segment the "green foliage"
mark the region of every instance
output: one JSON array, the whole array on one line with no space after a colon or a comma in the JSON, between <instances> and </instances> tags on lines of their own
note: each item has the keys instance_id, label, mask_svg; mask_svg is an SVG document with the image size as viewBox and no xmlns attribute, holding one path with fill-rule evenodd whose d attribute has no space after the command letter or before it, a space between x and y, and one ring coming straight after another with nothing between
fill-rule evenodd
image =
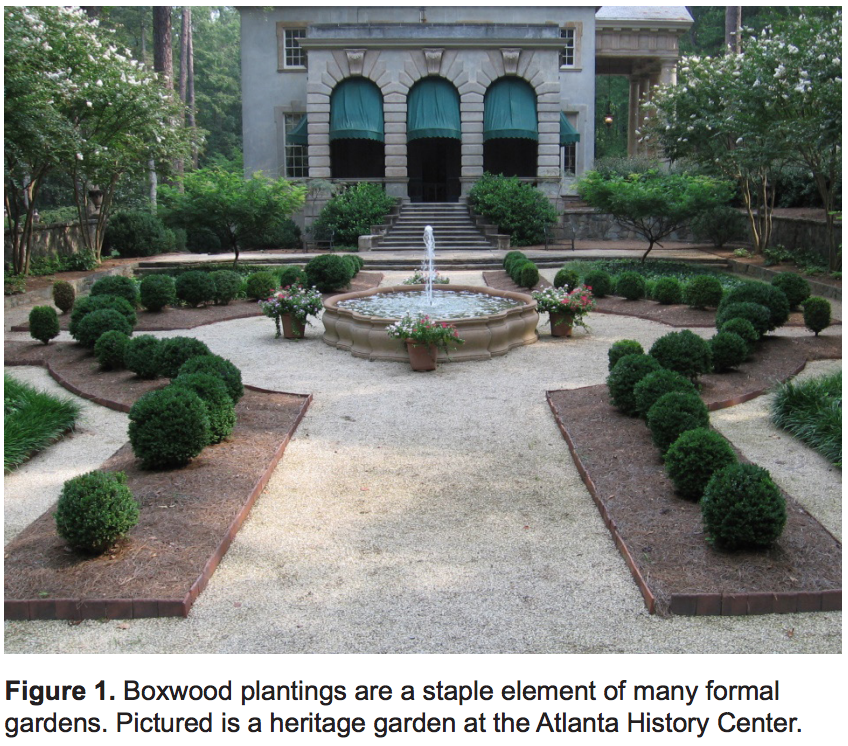
<instances>
[{"instance_id":1,"label":"green foliage","mask_svg":"<svg viewBox=\"0 0 848 746\"><path fill-rule=\"evenodd\" d=\"M220 442L230 435L235 425L236 417L234 404L221 377L213 373L179 374L173 381L173 385L185 387L198 395L205 405L210 425L210 444L215 444Z\"/></svg>"},{"instance_id":2,"label":"green foliage","mask_svg":"<svg viewBox=\"0 0 848 746\"><path fill-rule=\"evenodd\" d=\"M704 526L709 538L717 547L727 550L768 548L781 534L786 524L786 509L784 497L766 470L753 464L734 464L719 470L713 474L705 489L701 504Z\"/></svg>"},{"instance_id":3,"label":"green foliage","mask_svg":"<svg viewBox=\"0 0 848 746\"><path fill-rule=\"evenodd\" d=\"M738 462L732 446L718 433L706 428L696 428L682 433L667 450L664 460L666 473L672 481L677 492L683 498L697 502L701 500L705 489L711 477L717 471Z\"/></svg>"},{"instance_id":4,"label":"green foliage","mask_svg":"<svg viewBox=\"0 0 848 746\"><path fill-rule=\"evenodd\" d=\"M240 370L229 360L219 356L210 354L191 358L179 369L179 375L186 375L196 373L212 373L220 377L226 385L228 393L235 404L241 399L244 393L244 389Z\"/></svg>"},{"instance_id":5,"label":"green foliage","mask_svg":"<svg viewBox=\"0 0 848 746\"><path fill-rule=\"evenodd\" d=\"M380 184L361 182L330 198L312 225L311 230L314 237L323 239L332 236L335 243L353 246L357 246L359 235L371 235L371 226L382 224L395 203L393 198L387 195Z\"/></svg>"},{"instance_id":6,"label":"green foliage","mask_svg":"<svg viewBox=\"0 0 848 746\"><path fill-rule=\"evenodd\" d=\"M576 287L580 284L579 274L575 270L567 268L562 268L556 273L553 284L555 288L567 287L570 290Z\"/></svg>"},{"instance_id":7,"label":"green foliage","mask_svg":"<svg viewBox=\"0 0 848 746\"><path fill-rule=\"evenodd\" d=\"M771 415L773 422L817 451L831 463L841 468L842 456L841 442L842 428L842 374L840 370L833 374L800 382L787 382L778 386L772 399Z\"/></svg>"},{"instance_id":8,"label":"green foliage","mask_svg":"<svg viewBox=\"0 0 848 746\"><path fill-rule=\"evenodd\" d=\"M208 272L194 270L179 275L175 281L177 298L193 307L197 307L211 301L215 295L215 288L214 283Z\"/></svg>"},{"instance_id":9,"label":"green foliage","mask_svg":"<svg viewBox=\"0 0 848 746\"><path fill-rule=\"evenodd\" d=\"M729 303L718 310L716 317L716 328L721 330L727 322L733 319L745 319L754 327L758 339L768 332L770 320L770 313L767 307L758 303Z\"/></svg>"},{"instance_id":10,"label":"green foliage","mask_svg":"<svg viewBox=\"0 0 848 746\"><path fill-rule=\"evenodd\" d=\"M648 374L634 386L633 393L637 414L644 419L653 405L665 394L675 391L697 395L697 390L691 381L676 371L662 369Z\"/></svg>"},{"instance_id":11,"label":"green foliage","mask_svg":"<svg viewBox=\"0 0 848 746\"><path fill-rule=\"evenodd\" d=\"M225 250L222 246L222 242L218 235L211 229L201 226L190 229L183 229L186 233L186 247L190 252L215 254Z\"/></svg>"},{"instance_id":12,"label":"green foliage","mask_svg":"<svg viewBox=\"0 0 848 746\"><path fill-rule=\"evenodd\" d=\"M635 387L644 377L653 372L660 370L660 365L653 357L643 354L630 354L623 357L616 362L609 375L606 382L609 389L611 403L624 413L630 416L636 416L638 412L634 391Z\"/></svg>"},{"instance_id":13,"label":"green foliage","mask_svg":"<svg viewBox=\"0 0 848 746\"><path fill-rule=\"evenodd\" d=\"M58 336L60 332L60 327L58 317L55 310L52 306L34 306L30 312L29 317L29 324L30 336L42 342L46 345L52 339Z\"/></svg>"},{"instance_id":14,"label":"green foliage","mask_svg":"<svg viewBox=\"0 0 848 746\"><path fill-rule=\"evenodd\" d=\"M616 295L622 296L628 300L638 300L644 298L646 294L646 281L642 276L634 272L624 272L618 276L615 286L615 291Z\"/></svg>"},{"instance_id":15,"label":"green foliage","mask_svg":"<svg viewBox=\"0 0 848 746\"><path fill-rule=\"evenodd\" d=\"M511 250L505 254L502 264L503 268L509 273L509 268L512 262L518 259L525 260L527 259L526 255L522 252L517 250Z\"/></svg>"},{"instance_id":16,"label":"green foliage","mask_svg":"<svg viewBox=\"0 0 848 746\"><path fill-rule=\"evenodd\" d=\"M720 326L719 331L733 333L737 335L745 341L749 354L754 347L760 336L754 326L748 319L737 317L726 321Z\"/></svg>"},{"instance_id":17,"label":"green foliage","mask_svg":"<svg viewBox=\"0 0 848 746\"><path fill-rule=\"evenodd\" d=\"M52 295L54 303L63 313L67 313L73 308L76 297L74 287L69 282L60 280L53 283L52 290Z\"/></svg>"},{"instance_id":18,"label":"green foliage","mask_svg":"<svg viewBox=\"0 0 848 746\"><path fill-rule=\"evenodd\" d=\"M350 265L346 262L342 256L331 254L325 254L314 257L305 266L305 272L309 286L313 286L323 293L332 292L346 287L352 278Z\"/></svg>"},{"instance_id":19,"label":"green foliage","mask_svg":"<svg viewBox=\"0 0 848 746\"><path fill-rule=\"evenodd\" d=\"M151 335L140 335L130 339L125 348L124 361L125 367L136 374L139 378L150 380L159 377L158 356L158 350L161 343L159 339Z\"/></svg>"},{"instance_id":20,"label":"green foliage","mask_svg":"<svg viewBox=\"0 0 848 746\"><path fill-rule=\"evenodd\" d=\"M285 266L279 271L278 278L278 285L283 288L298 284L302 285L308 282L307 277L302 266Z\"/></svg>"},{"instance_id":21,"label":"green foliage","mask_svg":"<svg viewBox=\"0 0 848 746\"><path fill-rule=\"evenodd\" d=\"M652 298L663 305L670 305L679 304L682 299L682 291L680 283L675 278L669 277L664 277L655 282L652 294Z\"/></svg>"},{"instance_id":22,"label":"green foliage","mask_svg":"<svg viewBox=\"0 0 848 746\"><path fill-rule=\"evenodd\" d=\"M736 209L726 205L722 205L700 213L693 218L690 225L693 233L698 240L709 240L716 247L720 248L730 241L742 238L745 233L746 221L743 215Z\"/></svg>"},{"instance_id":23,"label":"green foliage","mask_svg":"<svg viewBox=\"0 0 848 746\"><path fill-rule=\"evenodd\" d=\"M24 275L10 273L8 270L4 269L4 295L8 296L22 294L26 292L26 279Z\"/></svg>"},{"instance_id":24,"label":"green foliage","mask_svg":"<svg viewBox=\"0 0 848 746\"><path fill-rule=\"evenodd\" d=\"M513 265L515 269L514 273L515 275L514 280L516 284L527 289L531 289L537 285L540 277L538 267L531 261L527 261L522 264L517 264Z\"/></svg>"},{"instance_id":25,"label":"green foliage","mask_svg":"<svg viewBox=\"0 0 848 746\"><path fill-rule=\"evenodd\" d=\"M807 299L803 304L803 314L805 327L814 332L816 336L831 324L832 317L831 304L824 298L814 296Z\"/></svg>"},{"instance_id":26,"label":"green foliage","mask_svg":"<svg viewBox=\"0 0 848 746\"><path fill-rule=\"evenodd\" d=\"M300 228L292 219L286 218L278 222L257 236L249 238L244 248L260 250L269 249L273 250L288 249L300 249L302 245L302 237Z\"/></svg>"},{"instance_id":27,"label":"green foliage","mask_svg":"<svg viewBox=\"0 0 848 746\"><path fill-rule=\"evenodd\" d=\"M126 475L122 472L113 473L98 471L92 471L65 482L57 504L55 515L57 533L73 548L89 554L100 554L112 546L138 523L139 507L127 485Z\"/></svg>"},{"instance_id":28,"label":"green foliage","mask_svg":"<svg viewBox=\"0 0 848 746\"><path fill-rule=\"evenodd\" d=\"M618 340L612 344L608 351L608 370L611 371L620 359L627 355L644 355L645 353L641 344L635 340L624 339Z\"/></svg>"},{"instance_id":29,"label":"green foliage","mask_svg":"<svg viewBox=\"0 0 848 746\"><path fill-rule=\"evenodd\" d=\"M810 284L801 276L791 272L782 272L772 279L771 284L784 292L791 308L798 308L811 294Z\"/></svg>"},{"instance_id":30,"label":"green foliage","mask_svg":"<svg viewBox=\"0 0 848 746\"><path fill-rule=\"evenodd\" d=\"M124 367L124 358L127 345L131 338L126 334L117 330L112 330L104 333L98 338L94 346L94 353L102 370L107 370L120 369Z\"/></svg>"},{"instance_id":31,"label":"green foliage","mask_svg":"<svg viewBox=\"0 0 848 746\"><path fill-rule=\"evenodd\" d=\"M159 376L175 379L179 375L182 365L191 358L212 354L205 343L193 337L177 336L161 340L156 353L156 360Z\"/></svg>"},{"instance_id":32,"label":"green foliage","mask_svg":"<svg viewBox=\"0 0 848 746\"><path fill-rule=\"evenodd\" d=\"M646 419L654 443L663 455L684 432L697 428L709 428L709 414L706 406L697 394L674 391L661 396L648 411Z\"/></svg>"},{"instance_id":33,"label":"green foliage","mask_svg":"<svg viewBox=\"0 0 848 746\"><path fill-rule=\"evenodd\" d=\"M174 304L177 300L175 280L166 274L151 274L145 276L140 283L140 297L141 305L149 311L156 312L160 311L165 307Z\"/></svg>"},{"instance_id":34,"label":"green foliage","mask_svg":"<svg viewBox=\"0 0 848 746\"><path fill-rule=\"evenodd\" d=\"M136 283L132 278L118 275L112 275L103 277L96 281L91 288L90 295L95 296L104 295L121 297L125 299L134 307L137 305L138 297L138 287Z\"/></svg>"},{"instance_id":35,"label":"green foliage","mask_svg":"<svg viewBox=\"0 0 848 746\"><path fill-rule=\"evenodd\" d=\"M210 273L210 277L214 286L214 300L217 305L226 305L238 296L241 285L241 278L239 274L230 270L218 270Z\"/></svg>"},{"instance_id":36,"label":"green foliage","mask_svg":"<svg viewBox=\"0 0 848 746\"><path fill-rule=\"evenodd\" d=\"M500 231L510 235L512 246L525 246L545 243L545 227L555 224L557 217L556 212L545 195L541 191L517 178L485 173L481 179L474 184L468 195L469 205L491 223L497 225Z\"/></svg>"},{"instance_id":37,"label":"green foliage","mask_svg":"<svg viewBox=\"0 0 848 746\"><path fill-rule=\"evenodd\" d=\"M729 331L720 331L712 337L709 343L714 371L720 373L737 368L747 359L749 352L748 344L741 336Z\"/></svg>"},{"instance_id":38,"label":"green foliage","mask_svg":"<svg viewBox=\"0 0 848 746\"><path fill-rule=\"evenodd\" d=\"M256 300L261 300L266 299L270 296L277 286L277 278L271 271L260 271L252 274L247 278L246 291L247 297Z\"/></svg>"},{"instance_id":39,"label":"green foliage","mask_svg":"<svg viewBox=\"0 0 848 746\"><path fill-rule=\"evenodd\" d=\"M210 441L210 425L206 407L196 393L184 387L170 385L162 389L149 392L138 399L129 412L129 439L135 455L141 459L143 468L160 469L183 466L199 454Z\"/></svg>"},{"instance_id":40,"label":"green foliage","mask_svg":"<svg viewBox=\"0 0 848 746\"><path fill-rule=\"evenodd\" d=\"M729 291L723 298L718 307L719 312L728 305L735 303L757 303L769 308L769 331L784 325L788 320L790 312L789 303L785 293L777 287L757 282L749 282Z\"/></svg>"},{"instance_id":41,"label":"green foliage","mask_svg":"<svg viewBox=\"0 0 848 746\"><path fill-rule=\"evenodd\" d=\"M106 251L117 251L121 257L146 257L168 252L174 250L174 237L168 234L162 221L157 215L141 210L122 210L112 216L106 229L103 246Z\"/></svg>"},{"instance_id":42,"label":"green foliage","mask_svg":"<svg viewBox=\"0 0 848 746\"><path fill-rule=\"evenodd\" d=\"M75 339L86 348L93 349L100 336L109 331L118 331L128 336L132 334L133 328L123 314L111 308L106 308L99 310L95 310L88 314L79 322L76 331Z\"/></svg>"},{"instance_id":43,"label":"green foliage","mask_svg":"<svg viewBox=\"0 0 848 746\"><path fill-rule=\"evenodd\" d=\"M73 427L79 414L79 406L70 400L58 399L35 389L4 373L4 470L7 472L23 463L32 455L43 450Z\"/></svg>"},{"instance_id":44,"label":"green foliage","mask_svg":"<svg viewBox=\"0 0 848 746\"><path fill-rule=\"evenodd\" d=\"M690 330L686 329L678 332L671 332L657 339L651 348L649 354L657 360L663 368L676 371L693 381L697 380L699 376L712 370L712 360L709 344L702 338Z\"/></svg>"},{"instance_id":45,"label":"green foliage","mask_svg":"<svg viewBox=\"0 0 848 746\"><path fill-rule=\"evenodd\" d=\"M717 308L724 294L724 290L721 283L717 278L707 275L700 275L692 278L685 286L684 293L684 299L687 305L692 308L702 309L709 308Z\"/></svg>"},{"instance_id":46,"label":"green foliage","mask_svg":"<svg viewBox=\"0 0 848 746\"><path fill-rule=\"evenodd\" d=\"M612 292L613 286L612 279L609 273L600 269L588 271L585 275L583 281L584 286L591 289L593 294L597 298L604 298Z\"/></svg>"}]
</instances>

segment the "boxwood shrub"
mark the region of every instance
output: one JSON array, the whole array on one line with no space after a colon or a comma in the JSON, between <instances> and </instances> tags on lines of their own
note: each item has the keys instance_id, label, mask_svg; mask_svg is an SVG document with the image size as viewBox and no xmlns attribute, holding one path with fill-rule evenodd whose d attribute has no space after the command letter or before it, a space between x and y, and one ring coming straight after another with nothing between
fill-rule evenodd
<instances>
[{"instance_id":1,"label":"boxwood shrub","mask_svg":"<svg viewBox=\"0 0 848 746\"><path fill-rule=\"evenodd\" d=\"M176 289L177 297L182 301L193 307L197 307L213 300L215 293L215 286L209 272L194 270L180 274L176 279Z\"/></svg>"},{"instance_id":2,"label":"boxwood shrub","mask_svg":"<svg viewBox=\"0 0 848 746\"><path fill-rule=\"evenodd\" d=\"M732 319L743 319L750 322L759 338L768 332L770 321L770 313L768 308L758 303L745 303L730 303L719 309L716 315L716 328L721 330L725 324Z\"/></svg>"},{"instance_id":3,"label":"boxwood shrub","mask_svg":"<svg viewBox=\"0 0 848 746\"><path fill-rule=\"evenodd\" d=\"M640 355L644 354L644 350L641 344L635 340L624 339L618 340L612 344L608 351L608 370L611 371L623 356L636 354Z\"/></svg>"},{"instance_id":4,"label":"boxwood shrub","mask_svg":"<svg viewBox=\"0 0 848 746\"><path fill-rule=\"evenodd\" d=\"M726 306L735 303L758 303L768 308L770 314L768 331L774 330L785 324L788 320L790 311L789 302L784 292L777 287L757 282L746 282L725 294L719 306L719 312Z\"/></svg>"},{"instance_id":5,"label":"boxwood shrub","mask_svg":"<svg viewBox=\"0 0 848 746\"><path fill-rule=\"evenodd\" d=\"M156 353L156 359L159 375L164 377L175 378L179 375L180 369L185 362L194 357L212 354L206 344L196 338L183 336L162 339Z\"/></svg>"},{"instance_id":6,"label":"boxwood shrub","mask_svg":"<svg viewBox=\"0 0 848 746\"><path fill-rule=\"evenodd\" d=\"M115 370L124 368L124 359L127 345L131 338L126 334L117 330L111 330L102 334L96 342L94 346L94 353L102 370Z\"/></svg>"},{"instance_id":7,"label":"boxwood shrub","mask_svg":"<svg viewBox=\"0 0 848 746\"><path fill-rule=\"evenodd\" d=\"M671 332L657 339L648 353L657 360L661 366L667 369L677 371L694 382L700 375L712 371L712 361L709 343L690 330L686 329L677 332Z\"/></svg>"},{"instance_id":8,"label":"boxwood shrub","mask_svg":"<svg viewBox=\"0 0 848 746\"><path fill-rule=\"evenodd\" d=\"M179 370L179 375L183 375L201 372L215 374L223 380L227 388L228 393L235 404L241 399L244 393L241 372L231 361L218 355L210 354L189 358Z\"/></svg>"},{"instance_id":9,"label":"boxwood shrub","mask_svg":"<svg viewBox=\"0 0 848 746\"><path fill-rule=\"evenodd\" d=\"M511 264L518 259L525 260L527 259L526 255L522 252L517 250L511 250L505 254L502 264L503 268L509 273Z\"/></svg>"},{"instance_id":10,"label":"boxwood shrub","mask_svg":"<svg viewBox=\"0 0 848 746\"><path fill-rule=\"evenodd\" d=\"M306 275L302 266L286 266L281 269L278 274L278 280L279 286L284 288L294 285L305 285L308 281Z\"/></svg>"},{"instance_id":11,"label":"boxwood shrub","mask_svg":"<svg viewBox=\"0 0 848 746\"><path fill-rule=\"evenodd\" d=\"M652 298L663 305L668 305L679 304L682 299L682 290L679 281L675 278L668 277L658 278L654 286L652 294Z\"/></svg>"},{"instance_id":12,"label":"boxwood shrub","mask_svg":"<svg viewBox=\"0 0 848 746\"><path fill-rule=\"evenodd\" d=\"M30 336L35 339L47 344L60 333L60 326L57 313L52 306L36 306L31 309L28 318Z\"/></svg>"},{"instance_id":13,"label":"boxwood shrub","mask_svg":"<svg viewBox=\"0 0 848 746\"><path fill-rule=\"evenodd\" d=\"M720 281L715 277L707 275L699 275L694 277L685 285L683 294L685 303L690 307L698 309L713 308L717 307L720 303L723 297L724 291Z\"/></svg>"},{"instance_id":14,"label":"boxwood shrub","mask_svg":"<svg viewBox=\"0 0 848 746\"><path fill-rule=\"evenodd\" d=\"M67 281L60 280L53 283L52 290L53 303L64 313L68 313L73 308L76 297L76 293L73 286Z\"/></svg>"},{"instance_id":15,"label":"boxwood shrub","mask_svg":"<svg viewBox=\"0 0 848 746\"><path fill-rule=\"evenodd\" d=\"M707 407L697 394L686 393L674 391L663 395L651 408L648 412L646 420L654 443L662 454L686 431L701 427L705 428L709 427L709 417Z\"/></svg>"},{"instance_id":16,"label":"boxwood shrub","mask_svg":"<svg viewBox=\"0 0 848 746\"><path fill-rule=\"evenodd\" d=\"M516 247L534 245L544 243L546 227L555 223L557 219L557 213L544 193L530 184L521 181L514 176L495 175L487 173L471 187L468 197L469 204L489 222L498 226L499 232L511 235L511 244Z\"/></svg>"},{"instance_id":17,"label":"boxwood shrub","mask_svg":"<svg viewBox=\"0 0 848 746\"><path fill-rule=\"evenodd\" d=\"M222 378L214 373L190 373L178 375L173 381L172 385L185 387L193 391L200 397L206 408L210 426L210 443L215 444L220 442L230 435L235 425L236 419L235 407Z\"/></svg>"},{"instance_id":18,"label":"boxwood shrub","mask_svg":"<svg viewBox=\"0 0 848 746\"><path fill-rule=\"evenodd\" d=\"M783 272L778 274L772 279L771 284L784 292L792 309L798 308L811 294L810 286L806 279L799 275L792 272Z\"/></svg>"},{"instance_id":19,"label":"boxwood shrub","mask_svg":"<svg viewBox=\"0 0 848 746\"><path fill-rule=\"evenodd\" d=\"M277 286L277 279L274 273L269 271L258 271L248 276L246 286L247 297L254 300L262 300L266 299L273 293Z\"/></svg>"},{"instance_id":20,"label":"boxwood shrub","mask_svg":"<svg viewBox=\"0 0 848 746\"><path fill-rule=\"evenodd\" d=\"M72 337L77 338L77 326L87 314L97 310L110 309L115 310L122 314L134 329L137 322L137 316L133 307L126 299L115 296L102 295L82 297L75 302L69 322L69 331Z\"/></svg>"},{"instance_id":21,"label":"boxwood shrub","mask_svg":"<svg viewBox=\"0 0 848 746\"><path fill-rule=\"evenodd\" d=\"M615 294L621 296L628 300L638 300L645 297L647 288L645 278L635 272L623 272L618 277L615 284Z\"/></svg>"},{"instance_id":22,"label":"boxwood shrub","mask_svg":"<svg viewBox=\"0 0 848 746\"><path fill-rule=\"evenodd\" d=\"M759 338L759 335L751 322L745 318L737 317L728 320L721 325L719 331L724 332L729 332L739 335L746 343L749 354L754 347Z\"/></svg>"},{"instance_id":23,"label":"boxwood shrub","mask_svg":"<svg viewBox=\"0 0 848 746\"><path fill-rule=\"evenodd\" d=\"M308 284L315 287L322 293L328 293L342 289L347 286L352 278L350 265L341 256L333 254L324 254L313 258L306 265L304 270L307 278Z\"/></svg>"},{"instance_id":24,"label":"boxwood shrub","mask_svg":"<svg viewBox=\"0 0 848 746\"><path fill-rule=\"evenodd\" d=\"M136 282L131 278L118 275L113 275L100 278L91 286L90 296L107 295L121 297L125 299L134 307L138 304L138 287Z\"/></svg>"},{"instance_id":25,"label":"boxwood shrub","mask_svg":"<svg viewBox=\"0 0 848 746\"><path fill-rule=\"evenodd\" d=\"M580 283L579 275L574 269L562 268L556 273L553 284L555 288L559 288L566 287L571 290L578 286Z\"/></svg>"},{"instance_id":26,"label":"boxwood shrub","mask_svg":"<svg viewBox=\"0 0 848 746\"><path fill-rule=\"evenodd\" d=\"M158 351L161 341L152 335L146 334L131 338L126 345L124 356L124 367L133 372L140 378L150 380L157 378L159 374L158 359Z\"/></svg>"},{"instance_id":27,"label":"boxwood shrub","mask_svg":"<svg viewBox=\"0 0 848 746\"><path fill-rule=\"evenodd\" d=\"M76 338L79 343L90 349L94 348L101 335L109 331L118 331L128 336L132 334L132 326L122 314L115 310L109 308L94 311L86 315L79 323L76 330Z\"/></svg>"},{"instance_id":28,"label":"boxwood shrub","mask_svg":"<svg viewBox=\"0 0 848 746\"><path fill-rule=\"evenodd\" d=\"M814 296L807 299L803 305L803 314L805 327L814 332L816 336L831 324L832 315L830 302L823 298Z\"/></svg>"},{"instance_id":29,"label":"boxwood shrub","mask_svg":"<svg viewBox=\"0 0 848 746\"><path fill-rule=\"evenodd\" d=\"M737 457L732 447L720 434L707 428L696 428L682 433L667 450L664 461L665 469L677 492L683 498L697 502L702 498L705 488L713 474L724 467L737 463Z\"/></svg>"},{"instance_id":30,"label":"boxwood shrub","mask_svg":"<svg viewBox=\"0 0 848 746\"><path fill-rule=\"evenodd\" d=\"M648 374L636 384L633 391L637 414L641 417L646 417L649 410L664 394L676 391L698 395L693 383L687 378L675 371L663 369Z\"/></svg>"},{"instance_id":31,"label":"boxwood shrub","mask_svg":"<svg viewBox=\"0 0 848 746\"><path fill-rule=\"evenodd\" d=\"M603 270L593 270L586 274L583 281L584 286L591 288L593 295L597 298L604 298L612 292L613 286L611 275L607 272Z\"/></svg>"},{"instance_id":32,"label":"boxwood shrub","mask_svg":"<svg viewBox=\"0 0 848 746\"><path fill-rule=\"evenodd\" d=\"M714 370L719 373L738 368L747 358L749 353L748 345L744 339L734 332L720 331L709 342Z\"/></svg>"},{"instance_id":33,"label":"boxwood shrub","mask_svg":"<svg viewBox=\"0 0 848 746\"><path fill-rule=\"evenodd\" d=\"M540 275L536 264L529 260L521 264L515 264L515 277L513 278L516 284L524 288L531 289L538 284Z\"/></svg>"},{"instance_id":34,"label":"boxwood shrub","mask_svg":"<svg viewBox=\"0 0 848 746\"><path fill-rule=\"evenodd\" d=\"M158 312L167 306L175 304L176 298L176 285L174 280L171 276L164 274L153 274L143 277L140 286L140 304L149 311Z\"/></svg>"},{"instance_id":35,"label":"boxwood shrub","mask_svg":"<svg viewBox=\"0 0 848 746\"><path fill-rule=\"evenodd\" d=\"M109 220L104 237L104 250L115 250L123 257L144 257L173 251L175 242L173 234L166 230L161 219L156 215L144 211L132 210L125 210L115 213Z\"/></svg>"},{"instance_id":36,"label":"boxwood shrub","mask_svg":"<svg viewBox=\"0 0 848 746\"><path fill-rule=\"evenodd\" d=\"M624 413L630 416L634 416L638 414L634 393L634 388L645 376L660 369L660 365L653 357L643 354L631 354L623 357L616 363L607 378L607 383L611 403Z\"/></svg>"}]
</instances>

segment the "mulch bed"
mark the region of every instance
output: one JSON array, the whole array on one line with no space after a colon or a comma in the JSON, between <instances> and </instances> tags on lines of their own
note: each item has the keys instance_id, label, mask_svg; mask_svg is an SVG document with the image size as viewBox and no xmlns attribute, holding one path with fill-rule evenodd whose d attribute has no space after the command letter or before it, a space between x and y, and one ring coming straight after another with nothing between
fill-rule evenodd
<instances>
[{"instance_id":1,"label":"mulch bed","mask_svg":"<svg viewBox=\"0 0 848 746\"><path fill-rule=\"evenodd\" d=\"M248 388L237 406L237 425L227 441L207 448L185 468L161 471L142 471L128 443L100 467L108 471L126 471L129 486L141 507L140 523L111 552L96 558L84 558L68 550L56 533L52 507L5 547L5 619L137 618L156 616L184 616L207 583L273 471L310 402L312 397ZM6 344L6 364L30 364L38 356L62 385L124 412L145 391L165 385L165 381L132 381L132 373L96 371L96 362L76 345L68 343L36 346L40 354L32 356L30 343Z\"/></svg>"}]
</instances>

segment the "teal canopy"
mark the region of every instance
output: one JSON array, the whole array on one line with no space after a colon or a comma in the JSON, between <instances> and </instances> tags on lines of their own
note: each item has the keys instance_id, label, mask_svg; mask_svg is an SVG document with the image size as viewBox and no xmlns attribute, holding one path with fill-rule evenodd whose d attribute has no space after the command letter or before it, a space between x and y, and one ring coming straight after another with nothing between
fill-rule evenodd
<instances>
[{"instance_id":1,"label":"teal canopy","mask_svg":"<svg viewBox=\"0 0 848 746\"><path fill-rule=\"evenodd\" d=\"M532 87L520 78L504 77L494 82L487 91L484 100L484 141L499 138L518 138L538 141L538 129L536 107L536 96Z\"/></svg>"},{"instance_id":2,"label":"teal canopy","mask_svg":"<svg viewBox=\"0 0 848 746\"><path fill-rule=\"evenodd\" d=\"M333 91L331 95L330 131L329 140L348 139L365 139L384 142L383 98L379 88L369 80L359 77L354 77L342 81Z\"/></svg>"},{"instance_id":3,"label":"teal canopy","mask_svg":"<svg viewBox=\"0 0 848 746\"><path fill-rule=\"evenodd\" d=\"M459 95L455 87L445 79L437 77L427 77L416 83L410 91L408 98L407 141L425 138L444 138L461 139Z\"/></svg>"},{"instance_id":4,"label":"teal canopy","mask_svg":"<svg viewBox=\"0 0 848 746\"><path fill-rule=\"evenodd\" d=\"M292 145L301 145L305 146L308 144L307 121L307 117L305 114L287 137L287 144Z\"/></svg>"},{"instance_id":5,"label":"teal canopy","mask_svg":"<svg viewBox=\"0 0 848 746\"><path fill-rule=\"evenodd\" d=\"M563 112L560 112L560 145L576 143L580 141L580 135L572 126Z\"/></svg>"}]
</instances>

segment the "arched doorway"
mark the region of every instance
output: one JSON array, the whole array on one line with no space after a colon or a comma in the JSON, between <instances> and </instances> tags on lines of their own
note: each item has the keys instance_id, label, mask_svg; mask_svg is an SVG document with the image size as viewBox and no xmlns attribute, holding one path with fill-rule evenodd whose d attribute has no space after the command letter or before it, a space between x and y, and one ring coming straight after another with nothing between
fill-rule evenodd
<instances>
[{"instance_id":1,"label":"arched doorway","mask_svg":"<svg viewBox=\"0 0 848 746\"><path fill-rule=\"evenodd\" d=\"M483 165L486 172L508 176L535 177L537 172L538 138L538 122L535 91L529 83L517 77L504 77L495 81L487 90L484 99L484 140Z\"/></svg>"},{"instance_id":2,"label":"arched doorway","mask_svg":"<svg viewBox=\"0 0 848 746\"><path fill-rule=\"evenodd\" d=\"M459 95L455 87L447 80L434 76L421 79L410 90L407 101L407 160L409 180L409 195L412 202L457 202L460 196L461 146L461 133Z\"/></svg>"},{"instance_id":3,"label":"arched doorway","mask_svg":"<svg viewBox=\"0 0 848 746\"><path fill-rule=\"evenodd\" d=\"M383 178L385 174L385 160L383 98L379 88L371 81L361 77L347 78L339 83L330 96L330 153L332 178Z\"/></svg>"}]
</instances>

